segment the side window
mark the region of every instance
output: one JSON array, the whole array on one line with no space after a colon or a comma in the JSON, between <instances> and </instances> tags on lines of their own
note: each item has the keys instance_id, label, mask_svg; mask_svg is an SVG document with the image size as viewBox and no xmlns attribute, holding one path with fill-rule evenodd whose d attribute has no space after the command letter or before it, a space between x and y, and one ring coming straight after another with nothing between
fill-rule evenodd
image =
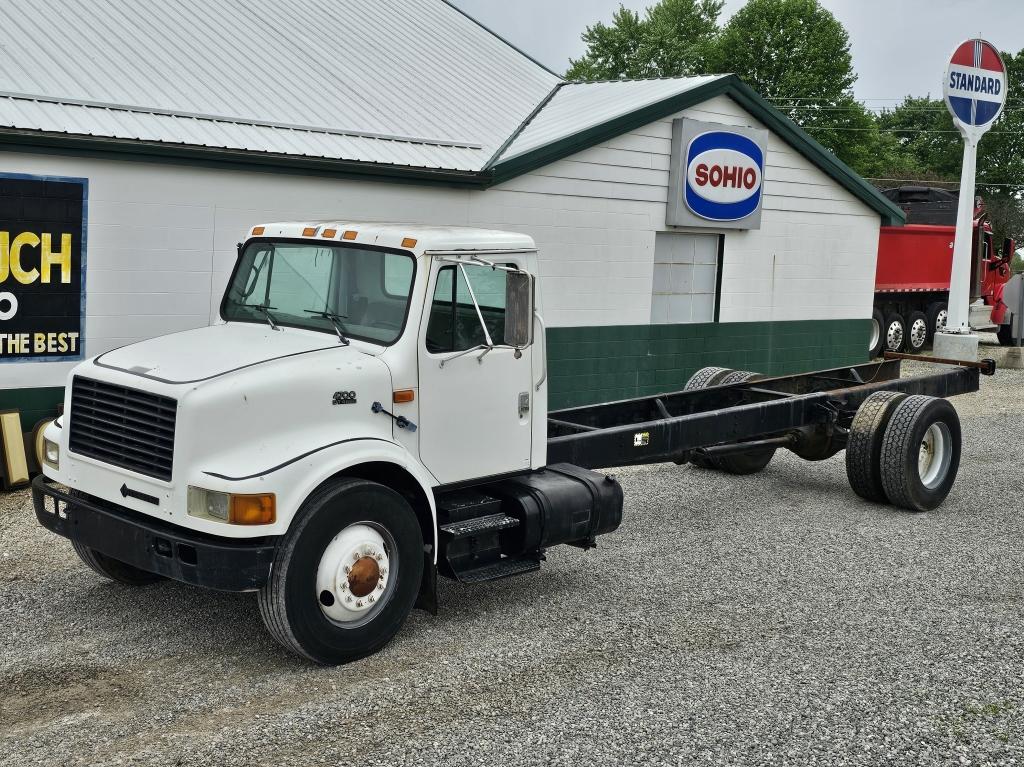
<instances>
[{"instance_id":1,"label":"side window","mask_svg":"<svg viewBox=\"0 0 1024 767\"><path fill-rule=\"evenodd\" d=\"M456 352L486 344L486 338L473 302L474 294L493 344L502 344L504 339L505 313L506 272L476 265L466 265L465 272L469 277L469 284L460 268L448 265L439 271L426 334L426 349L433 353Z\"/></svg>"}]
</instances>

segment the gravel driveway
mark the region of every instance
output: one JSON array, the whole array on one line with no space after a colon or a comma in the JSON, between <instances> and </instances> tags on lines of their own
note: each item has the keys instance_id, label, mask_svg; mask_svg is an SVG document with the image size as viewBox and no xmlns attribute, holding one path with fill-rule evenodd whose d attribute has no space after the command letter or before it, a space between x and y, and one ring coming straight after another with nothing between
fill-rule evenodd
<instances>
[{"instance_id":1,"label":"gravel driveway","mask_svg":"<svg viewBox=\"0 0 1024 767\"><path fill-rule=\"evenodd\" d=\"M335 670L310 666L284 653L263 631L254 596L215 594L172 583L133 590L102 581L77 560L66 541L46 533L34 521L27 492L0 495L0 764L251 765L385 764L512 765L1018 764L1024 762L1024 529L1021 479L1024 462L1024 372L1001 371L976 394L954 399L964 425L965 451L959 479L943 508L918 516L863 502L847 487L842 456L810 465L783 451L761 475L741 479L670 464L617 472L627 493L625 522L593 552L557 547L538 574L472 587L442 581L440 616L415 612L395 642L372 658Z\"/></svg>"}]
</instances>

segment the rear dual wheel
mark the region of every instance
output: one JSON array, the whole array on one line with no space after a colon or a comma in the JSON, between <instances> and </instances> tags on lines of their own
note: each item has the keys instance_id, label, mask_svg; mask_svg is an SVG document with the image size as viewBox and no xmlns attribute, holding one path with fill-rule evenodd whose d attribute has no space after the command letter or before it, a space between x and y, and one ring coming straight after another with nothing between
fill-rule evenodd
<instances>
[{"instance_id":1,"label":"rear dual wheel","mask_svg":"<svg viewBox=\"0 0 1024 767\"><path fill-rule=\"evenodd\" d=\"M720 470L733 475L749 475L762 471L770 462L775 455L776 448L761 448L752 451L714 457L696 456L690 462L699 468ZM742 383L762 378L762 374L746 371L739 371L717 367L706 367L696 372L689 380L684 389L689 390Z\"/></svg>"},{"instance_id":2,"label":"rear dual wheel","mask_svg":"<svg viewBox=\"0 0 1024 767\"><path fill-rule=\"evenodd\" d=\"M949 494L958 470L962 441L959 419L955 410L946 400L920 395L910 396L896 392L877 392L869 397L859 408L851 426L846 455L846 469L851 488L868 501L888 503L913 511L926 511L938 507Z\"/></svg>"}]
</instances>

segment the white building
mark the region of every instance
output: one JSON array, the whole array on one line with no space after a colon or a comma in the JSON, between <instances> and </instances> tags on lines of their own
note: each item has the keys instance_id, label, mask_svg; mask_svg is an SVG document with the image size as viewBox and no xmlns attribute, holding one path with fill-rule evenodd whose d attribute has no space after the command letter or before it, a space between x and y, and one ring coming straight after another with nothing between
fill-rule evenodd
<instances>
[{"instance_id":1,"label":"white building","mask_svg":"<svg viewBox=\"0 0 1024 767\"><path fill-rule=\"evenodd\" d=\"M540 247L541 286L549 336L551 406L558 407L680 388L694 369L709 364L776 373L866 360L879 225L903 219L900 211L733 76L581 84L566 82L442 0L256 0L243 4L126 4L97 19L90 4L47 0L5 8L9 29L0 68L0 232L0 360L0 408L18 408L25 428L54 411L73 360L149 337L216 323L221 292L236 257L236 244L255 222L331 218L432 223L506 229L530 234ZM682 193L673 169L673 121L680 118L765 131L759 228L709 221L681 227L667 224L667 203ZM71 235L71 257L64 255L62 233Z\"/></svg>"}]
</instances>

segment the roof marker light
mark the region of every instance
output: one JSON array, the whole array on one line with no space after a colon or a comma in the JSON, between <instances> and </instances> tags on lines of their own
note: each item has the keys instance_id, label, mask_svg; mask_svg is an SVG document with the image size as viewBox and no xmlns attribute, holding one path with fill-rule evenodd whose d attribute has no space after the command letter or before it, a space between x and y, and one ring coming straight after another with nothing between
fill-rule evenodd
<instances>
[{"instance_id":1,"label":"roof marker light","mask_svg":"<svg viewBox=\"0 0 1024 767\"><path fill-rule=\"evenodd\" d=\"M417 244L417 239L407 237L402 240L402 247L409 249L415 248Z\"/></svg>"},{"instance_id":2,"label":"roof marker light","mask_svg":"<svg viewBox=\"0 0 1024 767\"><path fill-rule=\"evenodd\" d=\"M257 226L252 229L252 236L259 236L263 235L265 231L265 227L261 226Z\"/></svg>"},{"instance_id":3,"label":"roof marker light","mask_svg":"<svg viewBox=\"0 0 1024 767\"><path fill-rule=\"evenodd\" d=\"M302 234L305 237L311 237L315 236L318 227L305 227Z\"/></svg>"},{"instance_id":4,"label":"roof marker light","mask_svg":"<svg viewBox=\"0 0 1024 767\"><path fill-rule=\"evenodd\" d=\"M343 240L355 240L357 236L357 232L353 230L348 230L343 233Z\"/></svg>"},{"instance_id":5,"label":"roof marker light","mask_svg":"<svg viewBox=\"0 0 1024 767\"><path fill-rule=\"evenodd\" d=\"M334 238L337 234L337 230L333 229L325 229L322 233L321 237L328 238Z\"/></svg>"}]
</instances>

